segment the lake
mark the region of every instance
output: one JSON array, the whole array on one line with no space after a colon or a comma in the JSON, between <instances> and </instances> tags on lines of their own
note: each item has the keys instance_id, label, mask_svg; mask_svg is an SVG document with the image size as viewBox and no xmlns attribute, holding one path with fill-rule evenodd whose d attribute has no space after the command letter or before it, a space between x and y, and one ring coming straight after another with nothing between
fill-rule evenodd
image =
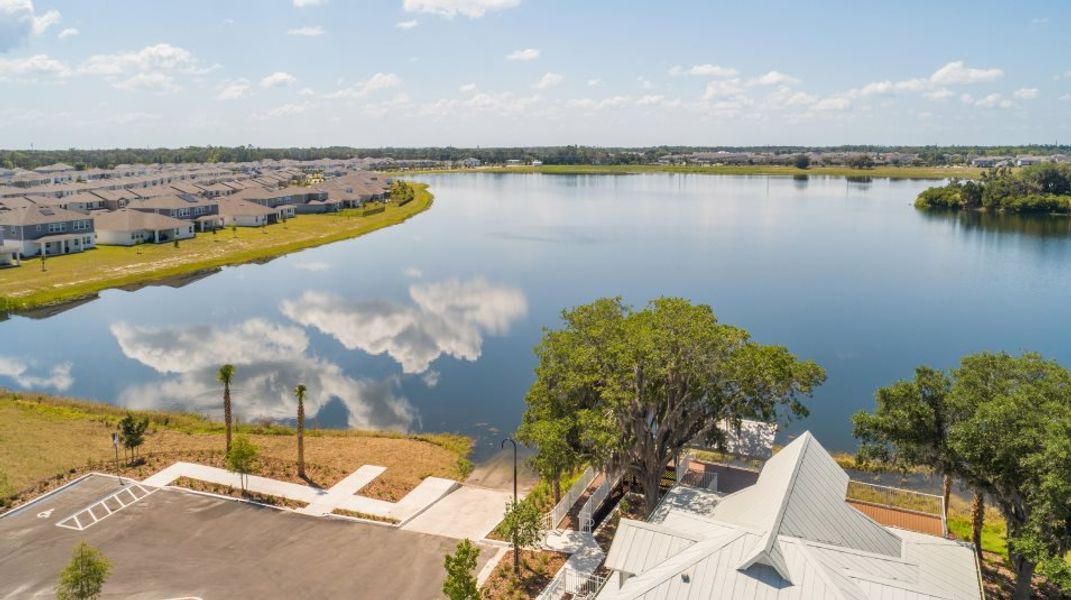
<instances>
[{"instance_id":1,"label":"lake","mask_svg":"<svg viewBox=\"0 0 1071 600\"><path fill-rule=\"evenodd\" d=\"M557 326L560 309L615 294L637 306L658 295L675 295L711 305L721 320L748 329L759 342L781 344L827 368L828 380L807 404L811 416L787 426L785 436L810 428L830 450L854 450L849 418L857 410L872 407L875 388L912 375L915 365L954 366L961 355L982 350L1036 350L1071 366L1071 219L929 213L912 208L917 193L934 182L656 174L591 176L454 174L421 177L437 197L432 209L406 223L359 238L257 264L238 266L181 285L103 292L98 299L41 320L16 316L0 323L0 385L85 397L137 408L184 409L219 417L221 393L214 373L225 361L236 364L234 399L237 418L290 420L296 408L290 391L298 382L309 386L308 415L315 426L462 432L478 438L477 459L488 457L519 422L542 328Z\"/></svg>"}]
</instances>

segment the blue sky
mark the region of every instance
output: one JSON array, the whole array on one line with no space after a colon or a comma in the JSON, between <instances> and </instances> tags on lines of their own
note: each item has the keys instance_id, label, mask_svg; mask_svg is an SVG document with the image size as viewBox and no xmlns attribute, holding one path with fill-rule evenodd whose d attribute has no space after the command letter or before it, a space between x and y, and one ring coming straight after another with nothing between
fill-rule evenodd
<instances>
[{"instance_id":1,"label":"blue sky","mask_svg":"<svg viewBox=\"0 0 1071 600\"><path fill-rule=\"evenodd\" d=\"M593 145L924 144L1052 143L1071 139L1071 2L755 2L588 0L295 0L144 2L89 0L0 0L0 148L39 148L253 144L258 146Z\"/></svg>"}]
</instances>

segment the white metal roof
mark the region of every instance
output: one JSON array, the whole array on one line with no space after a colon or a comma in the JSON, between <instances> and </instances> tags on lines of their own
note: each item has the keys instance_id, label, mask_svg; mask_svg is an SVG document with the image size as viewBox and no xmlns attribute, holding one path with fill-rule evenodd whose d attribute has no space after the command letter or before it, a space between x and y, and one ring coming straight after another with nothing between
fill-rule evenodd
<instances>
[{"instance_id":1,"label":"white metal roof","mask_svg":"<svg viewBox=\"0 0 1071 600\"><path fill-rule=\"evenodd\" d=\"M625 520L608 553L607 567L630 576L623 584L616 575L600 594L599 600L672 600L731 599L799 600L826 598L845 600L979 600L980 590L974 554L968 546L942 538L881 527L844 502L848 477L808 432L768 461L754 486L725 497L707 492L672 490L652 516L655 525L646 527Z\"/></svg>"}]
</instances>

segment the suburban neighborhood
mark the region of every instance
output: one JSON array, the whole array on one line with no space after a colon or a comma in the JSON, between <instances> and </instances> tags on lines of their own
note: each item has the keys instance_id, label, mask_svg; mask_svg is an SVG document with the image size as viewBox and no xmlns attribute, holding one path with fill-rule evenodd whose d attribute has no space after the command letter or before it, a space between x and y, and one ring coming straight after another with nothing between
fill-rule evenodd
<instances>
[{"instance_id":1,"label":"suburban neighborhood","mask_svg":"<svg viewBox=\"0 0 1071 600\"><path fill-rule=\"evenodd\" d=\"M0 173L0 264L15 264L21 259L77 253L102 245L128 246L145 243L170 243L231 227L262 227L280 223L297 215L334 212L388 199L393 179L361 169L357 161L320 160L203 165L119 165L112 169L77 170L68 164L52 164L27 172Z\"/></svg>"}]
</instances>

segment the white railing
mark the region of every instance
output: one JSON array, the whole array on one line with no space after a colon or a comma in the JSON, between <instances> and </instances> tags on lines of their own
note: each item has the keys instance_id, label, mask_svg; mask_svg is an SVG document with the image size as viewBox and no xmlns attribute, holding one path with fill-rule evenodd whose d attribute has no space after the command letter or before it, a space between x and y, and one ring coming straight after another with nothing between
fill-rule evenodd
<instances>
[{"instance_id":1,"label":"white railing","mask_svg":"<svg viewBox=\"0 0 1071 600\"><path fill-rule=\"evenodd\" d=\"M943 496L854 480L850 480L846 496L850 500L889 507L901 511L911 512L940 518L943 535L947 535L948 531L947 526L945 505Z\"/></svg>"},{"instance_id":2,"label":"white railing","mask_svg":"<svg viewBox=\"0 0 1071 600\"><path fill-rule=\"evenodd\" d=\"M593 600L606 582L606 578L598 575L581 573L568 567L563 567L541 593L537 596L537 600L559 600L568 594L572 595L573 600Z\"/></svg>"},{"instance_id":3,"label":"white railing","mask_svg":"<svg viewBox=\"0 0 1071 600\"><path fill-rule=\"evenodd\" d=\"M688 472L691 464L691 456L689 452L685 450L686 451L682 451L676 465L676 482L679 484Z\"/></svg>"},{"instance_id":4,"label":"white railing","mask_svg":"<svg viewBox=\"0 0 1071 600\"><path fill-rule=\"evenodd\" d=\"M609 496L614 487L622 480L623 472L612 476L608 473L603 481L586 501L579 514L579 519L580 531L586 533L591 533L594 523L594 517L595 513Z\"/></svg>"},{"instance_id":5,"label":"white railing","mask_svg":"<svg viewBox=\"0 0 1071 600\"><path fill-rule=\"evenodd\" d=\"M596 476L596 472L589 466L584 470L576 481L566 492L558 503L549 512L544 515L544 529L549 530L557 529L558 526L568 513L572 507L583 494L590 485Z\"/></svg>"}]
</instances>

